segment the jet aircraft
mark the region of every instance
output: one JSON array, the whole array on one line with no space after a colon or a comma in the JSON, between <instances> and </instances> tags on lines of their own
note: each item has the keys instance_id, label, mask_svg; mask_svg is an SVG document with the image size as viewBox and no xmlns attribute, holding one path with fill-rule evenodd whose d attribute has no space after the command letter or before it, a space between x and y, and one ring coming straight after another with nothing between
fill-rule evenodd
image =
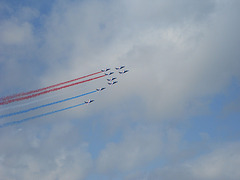
<instances>
[{"instance_id":1,"label":"jet aircraft","mask_svg":"<svg viewBox=\"0 0 240 180\"><path fill-rule=\"evenodd\" d=\"M107 88L105 87L101 88L98 88L95 90L100 91L101 91Z\"/></svg>"},{"instance_id":2,"label":"jet aircraft","mask_svg":"<svg viewBox=\"0 0 240 180\"><path fill-rule=\"evenodd\" d=\"M121 70L121 69L125 68L125 66L122 66L114 68L117 70Z\"/></svg>"},{"instance_id":3,"label":"jet aircraft","mask_svg":"<svg viewBox=\"0 0 240 180\"><path fill-rule=\"evenodd\" d=\"M111 73L105 73L105 75L109 75L109 76L115 73L113 72L109 72Z\"/></svg>"},{"instance_id":4,"label":"jet aircraft","mask_svg":"<svg viewBox=\"0 0 240 180\"><path fill-rule=\"evenodd\" d=\"M89 104L93 102L94 100L89 99L88 101L83 101L86 103L84 104Z\"/></svg>"},{"instance_id":5,"label":"jet aircraft","mask_svg":"<svg viewBox=\"0 0 240 180\"><path fill-rule=\"evenodd\" d=\"M128 72L130 70L123 70L125 71L120 71L119 74L124 74Z\"/></svg>"},{"instance_id":6,"label":"jet aircraft","mask_svg":"<svg viewBox=\"0 0 240 180\"><path fill-rule=\"evenodd\" d=\"M107 79L107 81L112 81L118 78L114 77L110 79Z\"/></svg>"},{"instance_id":7,"label":"jet aircraft","mask_svg":"<svg viewBox=\"0 0 240 180\"><path fill-rule=\"evenodd\" d=\"M110 68L105 68L107 69L103 69L100 71L105 72L106 72L110 70Z\"/></svg>"},{"instance_id":8,"label":"jet aircraft","mask_svg":"<svg viewBox=\"0 0 240 180\"><path fill-rule=\"evenodd\" d=\"M119 81L113 81L108 83L109 85L113 85L117 83Z\"/></svg>"}]
</instances>

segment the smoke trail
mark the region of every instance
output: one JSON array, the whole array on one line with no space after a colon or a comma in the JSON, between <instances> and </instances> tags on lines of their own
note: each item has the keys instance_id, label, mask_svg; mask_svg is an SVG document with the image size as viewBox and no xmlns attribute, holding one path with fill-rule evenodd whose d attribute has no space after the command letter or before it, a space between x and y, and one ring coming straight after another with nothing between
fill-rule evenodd
<instances>
[{"instance_id":1,"label":"smoke trail","mask_svg":"<svg viewBox=\"0 0 240 180\"><path fill-rule=\"evenodd\" d=\"M5 111L12 109L15 109L16 108L25 106L36 103L37 102L38 102L49 99L59 96L63 95L62 94L61 92L61 94L57 94L49 96L39 99L32 101L27 102L19 104L16 104L16 105L3 108L0 109L0 112Z\"/></svg>"},{"instance_id":2,"label":"smoke trail","mask_svg":"<svg viewBox=\"0 0 240 180\"><path fill-rule=\"evenodd\" d=\"M102 76L98 76L93 78L78 82L67 85L60 87L52 89L45 91L35 94L34 94L27 96L14 99L11 99L7 101L1 102L0 105L8 104L16 101L20 101L23 100L28 99L39 96L40 95L48 93L55 91L60 90L64 88L70 87L76 85L86 82L101 78L107 76L105 75L100 75Z\"/></svg>"},{"instance_id":3,"label":"smoke trail","mask_svg":"<svg viewBox=\"0 0 240 180\"><path fill-rule=\"evenodd\" d=\"M34 100L22 103L9 106L2 108L4 106L0 107L0 112L6 111L8 110L15 109L21 107L22 107L33 104L39 102L49 99L56 97L62 96L63 94L67 94L63 92L59 93L50 95L52 96L43 97L39 99ZM80 90L72 90L74 91L70 91L73 92L77 92Z\"/></svg>"},{"instance_id":4,"label":"smoke trail","mask_svg":"<svg viewBox=\"0 0 240 180\"><path fill-rule=\"evenodd\" d=\"M31 120L42 117L52 114L66 110L74 108L85 104L86 103L83 103L79 104L65 108L58 110L53 111L46 113L31 117L23 119L18 121L14 121L2 124L1 126L0 124L0 128L2 128L17 124L18 124Z\"/></svg>"},{"instance_id":5,"label":"smoke trail","mask_svg":"<svg viewBox=\"0 0 240 180\"><path fill-rule=\"evenodd\" d=\"M1 98L0 97L0 101L4 101L8 100L7 101L14 98L27 95L39 92L45 90L56 87L62 85L75 81L85 78L101 73L103 71L99 71L99 72L94 73L84 76L71 80L60 83L53 85L43 88L37 89L38 90L34 90L27 92L20 93L13 95L8 96Z\"/></svg>"},{"instance_id":6,"label":"smoke trail","mask_svg":"<svg viewBox=\"0 0 240 180\"><path fill-rule=\"evenodd\" d=\"M43 105L35 107L20 111L12 113L1 115L0 114L0 119L3 118L12 116L21 114L26 113L30 111L31 111L45 107L60 103L74 99L84 96L97 92L96 90L94 91L93 91L79 95L69 98L68 98L58 101Z\"/></svg>"}]
</instances>

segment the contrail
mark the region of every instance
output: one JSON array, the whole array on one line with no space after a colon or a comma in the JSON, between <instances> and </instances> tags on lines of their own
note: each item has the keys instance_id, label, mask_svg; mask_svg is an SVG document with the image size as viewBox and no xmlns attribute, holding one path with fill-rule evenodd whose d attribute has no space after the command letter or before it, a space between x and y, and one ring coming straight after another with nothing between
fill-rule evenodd
<instances>
[{"instance_id":1,"label":"contrail","mask_svg":"<svg viewBox=\"0 0 240 180\"><path fill-rule=\"evenodd\" d=\"M17 124L18 124L31 120L42 117L52 114L66 110L74 108L85 104L86 103L83 103L79 104L65 108L58 110L53 111L46 113L31 117L23 119L18 121L14 121L2 124L1 126L0 124L0 128L2 128Z\"/></svg>"},{"instance_id":2,"label":"contrail","mask_svg":"<svg viewBox=\"0 0 240 180\"><path fill-rule=\"evenodd\" d=\"M14 98L27 95L35 93L49 89L62 85L75 81L82 79L98 74L102 72L103 71L99 71L99 72L94 73L84 76L74 79L60 83L53 85L43 88L42 88L35 90L34 90L27 92L20 93L8 96L1 98L0 97L0 101L7 101Z\"/></svg>"},{"instance_id":3,"label":"contrail","mask_svg":"<svg viewBox=\"0 0 240 180\"><path fill-rule=\"evenodd\" d=\"M97 92L96 90L94 91L93 91L79 95L72 97L68 98L58 101L43 105L35 107L20 111L7 114L1 115L0 114L0 119L3 118L9 117L12 116L21 114L25 113L38 109L49 106L60 103L74 99L84 96Z\"/></svg>"},{"instance_id":4,"label":"contrail","mask_svg":"<svg viewBox=\"0 0 240 180\"><path fill-rule=\"evenodd\" d=\"M105 75L100 75L102 76L98 76L93 78L78 82L67 85L60 87L48 90L38 93L23 97L12 99L2 102L0 102L0 105L3 105L11 103L16 101L20 101L23 100L28 99L39 96L43 94L49 93L55 91L60 90L64 88L70 87L76 85L86 82L101 78L107 76Z\"/></svg>"}]
</instances>

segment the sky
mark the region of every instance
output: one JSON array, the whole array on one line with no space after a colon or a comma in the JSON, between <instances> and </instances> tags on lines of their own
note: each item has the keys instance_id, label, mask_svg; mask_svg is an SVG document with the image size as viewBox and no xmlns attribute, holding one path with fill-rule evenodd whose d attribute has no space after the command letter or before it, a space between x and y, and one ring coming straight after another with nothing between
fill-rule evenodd
<instances>
[{"instance_id":1,"label":"sky","mask_svg":"<svg viewBox=\"0 0 240 180\"><path fill-rule=\"evenodd\" d=\"M74 105L90 98L95 99L94 103L8 127L0 128L0 179L11 180L41 179L52 180L95 180L99 179L112 180L174 180L236 180L240 179L240 127L240 35L240 0L234 0L118 0L114 1L104 0L43 0L38 2L27 0L0 0L0 97L40 88L95 72L104 68L125 65L129 72L123 76L118 76L118 84L112 87L108 87L105 91L17 116L1 119L1 123L9 122L22 119ZM25 109L85 93L107 85L104 78L29 100L0 106L0 115Z\"/></svg>"}]
</instances>

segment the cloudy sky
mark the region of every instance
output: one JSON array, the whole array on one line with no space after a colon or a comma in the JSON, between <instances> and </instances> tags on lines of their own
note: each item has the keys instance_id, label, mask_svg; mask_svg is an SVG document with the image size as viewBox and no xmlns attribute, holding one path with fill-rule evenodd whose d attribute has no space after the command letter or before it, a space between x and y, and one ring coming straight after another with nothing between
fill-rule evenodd
<instances>
[{"instance_id":1,"label":"cloudy sky","mask_svg":"<svg viewBox=\"0 0 240 180\"><path fill-rule=\"evenodd\" d=\"M2 123L18 120L76 104L90 98L96 99L91 105L83 106L16 125L0 129L0 179L11 180L41 179L52 180L81 180L113 179L140 180L193 180L240 180L240 71L240 22L240 0L115 0L74 0L34 1L0 0L0 97L43 87L98 71L103 68L124 65L130 70L128 74L118 77L119 83L103 92L69 102L15 117L0 119ZM107 86L104 78L59 92L22 102L0 107L0 114L21 110L93 90L98 87Z\"/></svg>"}]
</instances>

